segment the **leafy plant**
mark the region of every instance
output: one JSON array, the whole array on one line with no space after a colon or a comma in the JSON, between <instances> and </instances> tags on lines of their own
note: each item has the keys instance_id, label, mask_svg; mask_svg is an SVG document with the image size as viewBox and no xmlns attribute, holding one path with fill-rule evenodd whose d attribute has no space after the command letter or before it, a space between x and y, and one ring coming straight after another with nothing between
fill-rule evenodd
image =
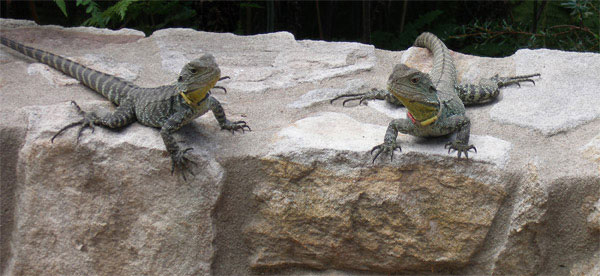
<instances>
[{"instance_id":1,"label":"leafy plant","mask_svg":"<svg viewBox=\"0 0 600 276\"><path fill-rule=\"evenodd\" d=\"M122 21L124 20L128 9L130 5L139 0L121 0L117 2L103 11L97 2L92 0L77 0L76 5L86 7L86 11L91 17L84 21L82 24L88 26L94 26L103 28L107 27L108 23L112 20L116 19Z\"/></svg>"},{"instance_id":2,"label":"leafy plant","mask_svg":"<svg viewBox=\"0 0 600 276\"><path fill-rule=\"evenodd\" d=\"M409 47L413 44L415 38L422 32L428 29L444 12L440 10L434 10L423 14L416 19L416 20L405 25L403 32L396 32L396 33L380 31L374 31L371 36L371 40L374 45L379 48L390 49L392 50L405 49Z\"/></svg>"},{"instance_id":3,"label":"leafy plant","mask_svg":"<svg viewBox=\"0 0 600 276\"><path fill-rule=\"evenodd\" d=\"M65 16L65 17L69 17L68 16L66 8L66 5L64 0L54 0L54 1L59 8Z\"/></svg>"},{"instance_id":4,"label":"leafy plant","mask_svg":"<svg viewBox=\"0 0 600 276\"><path fill-rule=\"evenodd\" d=\"M504 19L487 20L482 22L478 21L457 29L455 34L448 37L461 42L465 45L460 51L468 53L498 56L510 55L518 49L523 47L532 48L551 48L575 51L600 51L600 36L599 32L600 24L598 9L593 5L594 1L569 0L561 3L557 2L549 2L541 18L542 27L533 32L529 24L535 24L521 18L531 18L524 15L526 10L530 10L530 3L526 1L515 7L515 19L512 23ZM548 25L548 22L553 22L553 25Z\"/></svg>"}]
</instances>

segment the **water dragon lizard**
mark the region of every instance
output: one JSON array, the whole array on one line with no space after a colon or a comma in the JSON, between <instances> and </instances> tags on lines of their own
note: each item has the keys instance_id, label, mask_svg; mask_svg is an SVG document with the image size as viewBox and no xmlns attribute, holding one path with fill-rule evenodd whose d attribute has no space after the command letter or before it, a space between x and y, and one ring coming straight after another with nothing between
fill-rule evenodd
<instances>
[{"instance_id":1,"label":"water dragon lizard","mask_svg":"<svg viewBox=\"0 0 600 276\"><path fill-rule=\"evenodd\" d=\"M221 128L232 131L250 129L244 121L229 121L219 101L210 95L210 90L214 88L226 89L215 85L218 81L228 77L221 78L221 72L212 54L206 54L185 64L181 70L177 80L174 84L151 88L140 87L118 77L91 69L67 58L56 55L49 52L27 46L0 35L0 43L27 56L52 67L78 80L86 86L101 94L117 106L115 111L104 116L99 116L94 113L83 111L73 100L72 103L83 118L76 122L69 124L58 131L51 139L52 141L65 130L80 125L77 140L85 128L90 128L93 132L95 124L112 129L124 127L137 121L144 125L160 129L160 134L172 161L171 174L176 168L181 170L184 180L186 171L193 175L190 165L196 163L185 154L193 148L181 148L172 134L191 121L207 112L212 111Z\"/></svg>"},{"instance_id":2,"label":"water dragon lizard","mask_svg":"<svg viewBox=\"0 0 600 276\"><path fill-rule=\"evenodd\" d=\"M469 144L470 128L470 120L465 114L465 105L469 105L490 102L498 96L501 87L522 82L529 82L536 83L531 78L541 75L535 74L511 77L501 77L495 76L489 79L482 79L478 85L472 84L458 84L454 62L446 45L435 35L426 32L416 38L414 45L418 47L425 47L433 53L433 68L429 74L424 73L403 64L396 65L388 79L387 90L374 89L365 93L354 93L344 94L334 98L329 102L344 98L343 105L348 101L359 100L359 104L365 101L374 99L385 100L395 105L404 106L408 109L407 114L408 119L395 119L390 122L385 135L383 143L372 148L371 153L376 152L373 163L381 153L390 154L392 160L394 151L402 149L396 139L399 132L421 137L428 137L443 136L456 133L456 137L445 145L449 153L456 150L459 159L463 153L467 159L469 150L477 151L474 145Z\"/></svg>"}]
</instances>

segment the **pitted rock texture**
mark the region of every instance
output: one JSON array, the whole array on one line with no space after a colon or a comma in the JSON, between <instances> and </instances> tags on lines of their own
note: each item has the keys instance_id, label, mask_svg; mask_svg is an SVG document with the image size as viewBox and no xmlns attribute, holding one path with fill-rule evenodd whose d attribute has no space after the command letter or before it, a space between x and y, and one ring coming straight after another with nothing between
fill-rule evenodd
<instances>
[{"instance_id":1,"label":"pitted rock texture","mask_svg":"<svg viewBox=\"0 0 600 276\"><path fill-rule=\"evenodd\" d=\"M179 275L209 274L214 249L210 246L214 235L210 215L216 202L223 176L222 167L210 156L196 156L202 177L187 183L169 174L170 159L162 153L160 138L155 130L137 125L133 126L135 134L126 136L100 128L95 131L94 136L85 135L75 144L77 131L72 130L56 138L52 145L50 138L65 121L76 119L76 114L70 105L63 105L26 108L30 128L19 156L20 161L18 171L21 183L15 190L16 204L14 233L12 237L12 259L6 270L7 275L29 275L40 274L73 275L79 274L112 275L168 274ZM149 158L152 162L136 162ZM107 105L96 101L95 105Z\"/></svg>"},{"instance_id":2,"label":"pitted rock texture","mask_svg":"<svg viewBox=\"0 0 600 276\"><path fill-rule=\"evenodd\" d=\"M268 180L255 187L254 194L259 203L259 212L246 230L248 241L254 249L250 265L257 268L265 268L292 265L302 265L323 269L327 268L352 269L390 273L406 270L444 270L464 266L471 256L483 241L504 196L504 189L500 176L495 174L485 166L473 166L466 163L457 166L451 161L437 163L436 167L431 167L431 161L420 154L411 155L411 162L363 167L363 163L352 164L353 157L341 155L317 155L311 163L296 163L296 158L285 156L274 156L264 160Z\"/></svg>"},{"instance_id":3,"label":"pitted rock texture","mask_svg":"<svg viewBox=\"0 0 600 276\"><path fill-rule=\"evenodd\" d=\"M472 124L471 141L479 151L459 160L442 147L451 137L422 139L399 134L402 151L372 162L371 148L383 142L384 132L392 118L405 118L405 110L380 101L342 106L341 102L328 103L329 98L345 92L361 92L384 87L393 66L401 61L426 73L432 67L431 53L418 47L396 52L378 50L367 44L299 41L286 32L253 36L209 33L183 29L166 29L146 37L139 31L40 26L28 21L0 19L1 35L83 62L111 74L128 73L137 86L152 87L174 82L182 64L205 53L213 53L227 79L217 84L227 88L227 93L215 88L211 94L220 100L229 119L247 121L253 131L234 134L221 130L210 112L174 134L177 140L193 148L196 178L187 182L170 173L171 164L158 131L135 123L121 130L85 130L77 143L77 129L68 130L52 143L48 140L60 128L81 118L69 103L73 99L87 111L106 112L115 109L101 96L73 80L4 47L0 47L0 263L1 275L254 275L263 273L281 275L385 275L390 274L465 275L597 275L600 240L598 205L600 201L600 164L598 160L598 119L595 70L600 54L525 49L507 58L484 58L452 52L460 80L473 82L490 76L541 73L536 83L503 89L497 102L466 108ZM50 83L44 76L27 71L43 70L60 81Z\"/></svg>"}]
</instances>

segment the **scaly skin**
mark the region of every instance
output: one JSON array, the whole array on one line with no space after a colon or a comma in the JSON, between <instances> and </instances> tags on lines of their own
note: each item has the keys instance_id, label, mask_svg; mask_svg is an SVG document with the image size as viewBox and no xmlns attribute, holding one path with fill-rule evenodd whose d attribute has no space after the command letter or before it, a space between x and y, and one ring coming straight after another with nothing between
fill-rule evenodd
<instances>
[{"instance_id":1,"label":"scaly skin","mask_svg":"<svg viewBox=\"0 0 600 276\"><path fill-rule=\"evenodd\" d=\"M540 74L513 77L496 77L482 80L478 85L468 84L457 84L456 70L450 52L442 41L431 33L423 33L415 41L414 46L428 48L433 54L434 65L429 75L402 64L396 65L388 80L388 90L374 90L365 93L345 94L332 99L331 103L338 99L345 98L342 105L353 100L359 100L359 104L367 100L378 99L387 101L395 105L404 105L408 110L408 119L397 119L390 122L384 138L384 143L375 146L370 153L376 153L373 162L381 153L388 154L393 158L393 151L402 149L396 139L399 132L416 136L427 137L443 136L453 133L457 133L455 139L445 145L449 152L456 151L459 159L463 153L467 159L470 149L476 152L476 148L469 143L470 129L470 120L465 115L465 105L479 104L491 101L497 97L501 87L522 82L530 82L535 83L531 78Z\"/></svg>"},{"instance_id":2,"label":"scaly skin","mask_svg":"<svg viewBox=\"0 0 600 276\"><path fill-rule=\"evenodd\" d=\"M216 82L225 78L220 78L220 70L212 55L206 54L187 63L182 69L178 79L174 84L152 88L143 88L114 76L91 69L69 59L41 50L30 47L0 36L0 43L38 61L46 64L78 80L88 87L101 94L113 103L118 106L115 111L101 118L95 114L82 111L76 103L72 102L82 117L80 121L68 125L58 131L51 139L52 141L65 130L75 126L80 126L77 138L78 140L85 127L94 130L94 126L98 125L109 128L122 128L136 121L144 125L159 128L162 139L172 159L172 174L175 168L180 169L185 180L187 171L193 175L190 164L196 164L185 155L192 148L182 149L175 140L172 134L188 123L211 110L222 129L233 131L251 129L244 121L238 121L232 122L228 120L220 103L210 95L210 89L214 88L225 89L219 86L215 86Z\"/></svg>"}]
</instances>

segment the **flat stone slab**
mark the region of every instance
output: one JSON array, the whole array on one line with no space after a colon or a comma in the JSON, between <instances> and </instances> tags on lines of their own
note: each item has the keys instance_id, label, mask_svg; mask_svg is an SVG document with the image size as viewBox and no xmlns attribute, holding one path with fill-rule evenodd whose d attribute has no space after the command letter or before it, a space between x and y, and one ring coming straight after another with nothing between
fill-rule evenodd
<instances>
[{"instance_id":1,"label":"flat stone slab","mask_svg":"<svg viewBox=\"0 0 600 276\"><path fill-rule=\"evenodd\" d=\"M300 97L295 101L287 105L287 107L297 109L310 107L315 105L319 103L329 103L329 101L337 96L346 94L351 93L359 93L363 92L367 88L366 84L363 80L358 79L347 82L345 87L341 88L322 88L310 90L310 91Z\"/></svg>"},{"instance_id":2,"label":"flat stone slab","mask_svg":"<svg viewBox=\"0 0 600 276\"><path fill-rule=\"evenodd\" d=\"M296 41L293 35L287 32L281 32L251 36L239 36L231 34L221 34L195 31L190 29L169 29L154 32L152 36L157 42L162 60L163 69L168 72L178 74L184 64L188 61L204 53L210 53L214 55L221 68L223 76L230 76L233 81L229 84L229 88L237 91L250 93L263 92L269 89L278 89L290 87L299 84L320 81L336 77L352 75L363 71L370 70L375 66L376 59L373 46L356 43L311 41L310 40ZM186 39L172 39L180 36Z\"/></svg>"},{"instance_id":3,"label":"flat stone slab","mask_svg":"<svg viewBox=\"0 0 600 276\"><path fill-rule=\"evenodd\" d=\"M600 82L598 75L600 71L600 53L578 53L544 49L534 50L523 49L518 51L512 56L516 65L516 75L540 73L542 78L536 81L535 86L525 84L520 88L513 86L503 89L503 98L489 111L492 119L500 122L513 124L523 127L535 129L546 135L553 135L576 127L596 119L600 117L600 97L598 93ZM585 70L571 70L566 68L580 68L584 66Z\"/></svg>"},{"instance_id":4,"label":"flat stone slab","mask_svg":"<svg viewBox=\"0 0 600 276\"><path fill-rule=\"evenodd\" d=\"M283 129L276 135L274 149L270 154L275 155L279 153L308 149L365 152L366 157L373 147L382 143L387 127L385 126L362 123L345 114L330 112L324 112L296 121L290 126ZM478 148L478 153L473 153L469 156L471 160L490 163L500 167L504 166L509 159L509 154L511 146L509 142L493 137L472 135L470 141ZM448 138L425 139L399 133L398 140L402 148L402 153L398 152L394 155L395 159L410 159L403 156L407 153L414 152L446 158L456 158L456 153L450 154L443 148ZM381 155L376 163L390 162L389 157Z\"/></svg>"}]
</instances>

